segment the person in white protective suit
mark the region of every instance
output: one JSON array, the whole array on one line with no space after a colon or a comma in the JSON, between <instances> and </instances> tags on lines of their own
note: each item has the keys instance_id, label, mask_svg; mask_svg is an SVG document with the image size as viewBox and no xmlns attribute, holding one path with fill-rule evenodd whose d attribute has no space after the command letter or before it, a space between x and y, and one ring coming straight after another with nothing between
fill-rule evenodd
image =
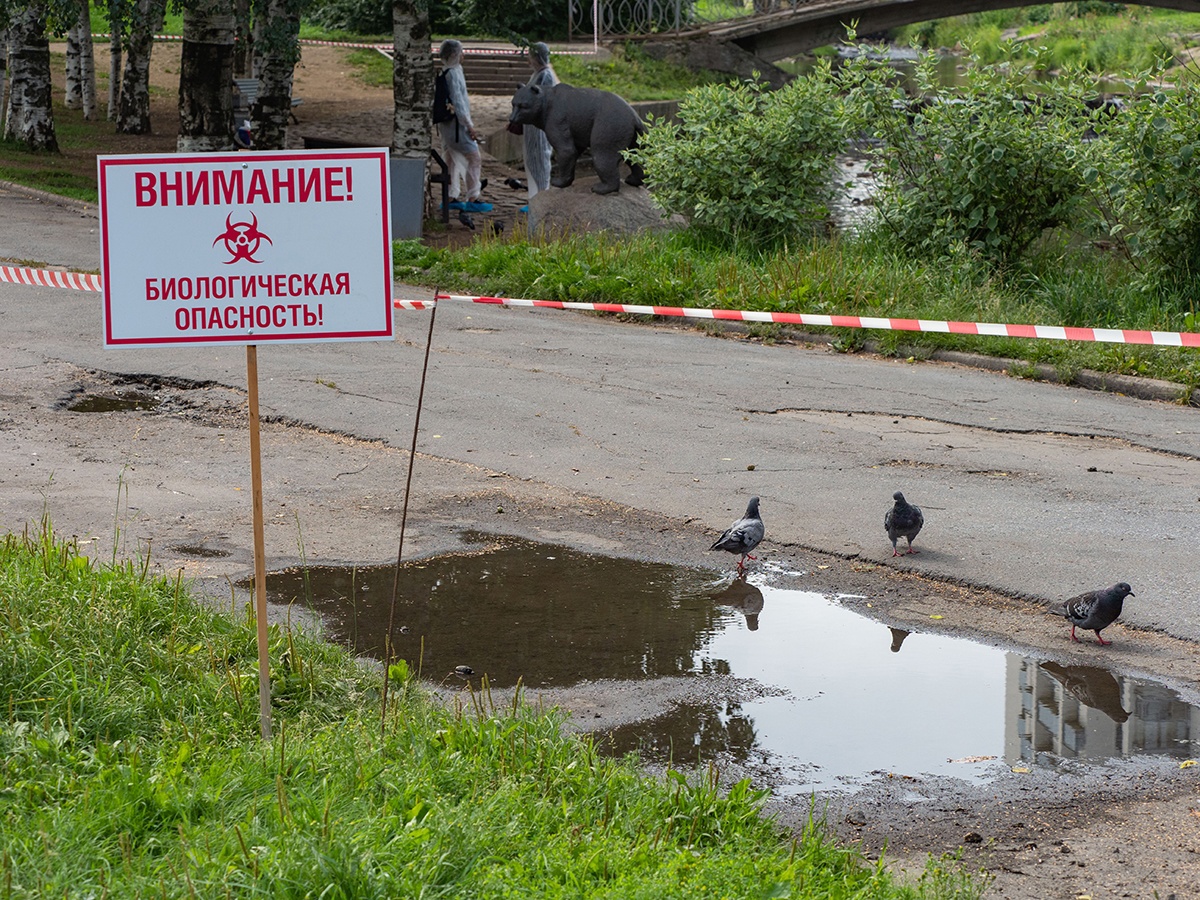
<instances>
[{"instance_id":1,"label":"person in white protective suit","mask_svg":"<svg viewBox=\"0 0 1200 900\"><path fill-rule=\"evenodd\" d=\"M528 196L531 200L538 192L548 189L550 180L552 148L544 131L530 124L523 127L523 144ZM534 72L526 83L544 89L557 84L559 80L550 63L550 49L545 43L539 42L529 45L529 60Z\"/></svg>"},{"instance_id":2,"label":"person in white protective suit","mask_svg":"<svg viewBox=\"0 0 1200 900\"><path fill-rule=\"evenodd\" d=\"M443 147L448 157L450 176L449 195L451 206L471 211L484 211L492 206L483 202L481 196L482 155L477 141L478 137L471 115L466 81L462 66L463 46L458 40L449 39L442 42L439 52L445 74L450 103L454 112L454 117L437 124Z\"/></svg>"}]
</instances>

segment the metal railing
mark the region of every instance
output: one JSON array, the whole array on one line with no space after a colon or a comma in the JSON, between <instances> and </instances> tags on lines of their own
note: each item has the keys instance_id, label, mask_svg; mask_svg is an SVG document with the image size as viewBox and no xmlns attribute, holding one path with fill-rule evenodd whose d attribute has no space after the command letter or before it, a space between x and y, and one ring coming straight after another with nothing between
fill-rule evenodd
<instances>
[{"instance_id":1,"label":"metal railing","mask_svg":"<svg viewBox=\"0 0 1200 900\"><path fill-rule=\"evenodd\" d=\"M779 9L780 0L569 0L569 38L574 41L585 40L590 36L596 41L614 37L686 31L703 25Z\"/></svg>"}]
</instances>

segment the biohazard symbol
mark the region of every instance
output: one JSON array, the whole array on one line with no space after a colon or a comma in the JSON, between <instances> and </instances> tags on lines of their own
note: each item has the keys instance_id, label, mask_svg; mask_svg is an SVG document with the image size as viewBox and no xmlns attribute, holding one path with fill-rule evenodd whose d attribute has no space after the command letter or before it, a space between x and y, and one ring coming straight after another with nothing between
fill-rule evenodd
<instances>
[{"instance_id":1,"label":"biohazard symbol","mask_svg":"<svg viewBox=\"0 0 1200 900\"><path fill-rule=\"evenodd\" d=\"M262 241L273 243L269 237L258 229L256 216L252 213L252 222L232 222L232 212L227 217L226 230L213 241L214 246L219 241L224 241L225 246L232 257L225 264L231 264L243 259L256 264L261 262L253 257L258 251Z\"/></svg>"}]
</instances>

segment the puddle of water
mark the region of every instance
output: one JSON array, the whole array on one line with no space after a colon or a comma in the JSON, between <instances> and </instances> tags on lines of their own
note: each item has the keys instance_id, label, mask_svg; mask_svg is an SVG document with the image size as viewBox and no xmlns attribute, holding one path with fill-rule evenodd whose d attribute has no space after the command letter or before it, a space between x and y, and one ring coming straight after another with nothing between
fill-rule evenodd
<instances>
[{"instance_id":1,"label":"puddle of water","mask_svg":"<svg viewBox=\"0 0 1200 900\"><path fill-rule=\"evenodd\" d=\"M395 635L398 652L414 663L420 656L424 676L438 681L460 664L487 674L492 684L566 687L584 680L723 675L754 679L785 692L744 702L715 700L679 705L663 717L610 731L600 742L611 753L639 750L645 758L685 765L725 756L772 772L785 783L779 794L851 788L881 773L948 775L981 782L1005 765L1070 767L1142 754L1183 757L1200 753L1200 711L1162 685L1089 667L1063 667L942 635L900 632L857 614L818 594L723 578L673 566L592 556L571 549L512 540L493 550L426 560L402 568ZM396 569L313 568L268 574L270 600L312 604L333 636L363 654L379 656Z\"/></svg>"},{"instance_id":2,"label":"puddle of water","mask_svg":"<svg viewBox=\"0 0 1200 900\"><path fill-rule=\"evenodd\" d=\"M67 404L66 409L73 412L88 413L141 410L152 410L159 407L161 401L153 394L137 390L117 390L110 393L93 393L80 395Z\"/></svg>"}]
</instances>

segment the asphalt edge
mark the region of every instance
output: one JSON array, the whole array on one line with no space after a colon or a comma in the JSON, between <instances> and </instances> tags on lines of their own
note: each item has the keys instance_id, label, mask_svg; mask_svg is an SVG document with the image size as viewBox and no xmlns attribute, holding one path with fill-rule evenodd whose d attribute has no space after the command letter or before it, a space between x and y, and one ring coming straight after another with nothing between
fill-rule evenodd
<instances>
[{"instance_id":1,"label":"asphalt edge","mask_svg":"<svg viewBox=\"0 0 1200 900\"><path fill-rule=\"evenodd\" d=\"M966 351L944 350L929 351L910 347L917 358L946 362L1023 377L1029 372L1034 380L1074 386L1096 391L1114 393L1140 399L1200 407L1200 389L1191 390L1185 385L1160 379L1104 373L1086 369L1078 370L1068 379L1063 379L1056 368L1048 364L1031 364L1017 359L989 356ZM89 215L98 215L98 205L77 200L0 179L0 189ZM833 335L803 332L784 328L782 333L787 339L809 343L831 344L836 339ZM752 328L743 323L715 321L699 326L705 329L750 334ZM865 352L877 354L881 351L878 342L867 340L861 346ZM905 355L907 349L901 348L898 355Z\"/></svg>"},{"instance_id":2,"label":"asphalt edge","mask_svg":"<svg viewBox=\"0 0 1200 900\"><path fill-rule=\"evenodd\" d=\"M5 190L33 199L82 213L98 216L98 204L90 203L72 198L66 197L49 192L4 180L0 180L0 190Z\"/></svg>"}]
</instances>

